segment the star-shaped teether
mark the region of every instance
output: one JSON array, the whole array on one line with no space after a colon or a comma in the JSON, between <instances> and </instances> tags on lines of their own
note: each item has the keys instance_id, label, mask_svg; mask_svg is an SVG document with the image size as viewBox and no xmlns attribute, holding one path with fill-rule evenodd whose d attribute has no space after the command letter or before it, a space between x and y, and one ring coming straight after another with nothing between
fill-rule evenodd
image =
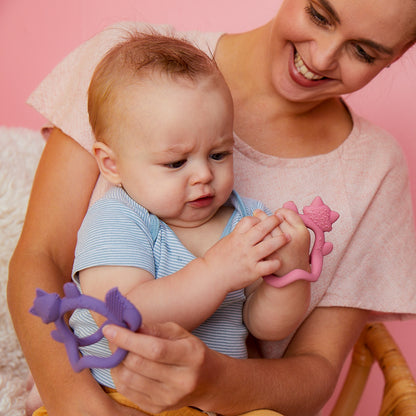
<instances>
[{"instance_id":1,"label":"star-shaped teether","mask_svg":"<svg viewBox=\"0 0 416 416\"><path fill-rule=\"evenodd\" d=\"M275 287L283 287L297 280L306 280L314 283L319 277L322 271L323 261L323 257L327 255L332 251L333 247L332 243L326 242L324 232L328 232L332 230L332 224L339 218L339 214L328 207L318 195L313 201L311 205L304 207L303 214L299 214L306 226L313 231L315 235L315 240L310 255L311 272L308 272L300 269L296 269L280 277L273 275L265 276L264 279L267 283ZM299 213L296 205L292 202L287 202L284 207Z\"/></svg>"}]
</instances>

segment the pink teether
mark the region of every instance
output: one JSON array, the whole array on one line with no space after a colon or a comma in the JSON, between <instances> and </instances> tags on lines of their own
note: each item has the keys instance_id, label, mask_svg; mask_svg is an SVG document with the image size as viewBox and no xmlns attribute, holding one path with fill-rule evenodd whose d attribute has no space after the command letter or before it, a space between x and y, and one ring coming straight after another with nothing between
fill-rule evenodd
<instances>
[{"instance_id":1,"label":"pink teether","mask_svg":"<svg viewBox=\"0 0 416 416\"><path fill-rule=\"evenodd\" d=\"M303 214L299 214L306 226L314 232L315 240L310 255L311 273L300 269L296 269L280 277L273 275L265 276L264 279L267 283L275 287L283 287L297 280L306 280L314 283L319 277L321 273L323 264L323 257L331 252L333 248L332 242L325 242L324 232L332 231L332 224L339 218L339 214L331 209L323 203L322 199L318 196L313 201L311 205L304 207ZM299 213L296 205L292 202L287 202L284 207Z\"/></svg>"}]
</instances>

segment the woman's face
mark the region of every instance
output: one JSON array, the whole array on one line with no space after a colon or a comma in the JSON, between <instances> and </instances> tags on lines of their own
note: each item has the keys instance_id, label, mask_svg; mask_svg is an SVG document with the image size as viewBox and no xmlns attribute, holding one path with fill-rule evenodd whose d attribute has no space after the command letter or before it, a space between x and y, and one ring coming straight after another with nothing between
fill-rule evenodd
<instances>
[{"instance_id":1,"label":"woman's face","mask_svg":"<svg viewBox=\"0 0 416 416\"><path fill-rule=\"evenodd\" d=\"M289 100L303 102L320 100L353 92L363 87L385 67L401 56L414 39L416 27L416 0L285 0L272 24L272 29L269 46L272 83L277 92Z\"/></svg>"}]
</instances>

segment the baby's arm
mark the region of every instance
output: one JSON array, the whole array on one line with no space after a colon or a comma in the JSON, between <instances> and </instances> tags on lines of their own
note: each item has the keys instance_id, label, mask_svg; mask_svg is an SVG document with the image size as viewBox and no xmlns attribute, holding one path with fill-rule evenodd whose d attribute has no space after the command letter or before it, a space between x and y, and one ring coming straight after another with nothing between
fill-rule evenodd
<instances>
[{"instance_id":1,"label":"baby's arm","mask_svg":"<svg viewBox=\"0 0 416 416\"><path fill-rule=\"evenodd\" d=\"M229 292L243 288L267 274L274 273L280 265L278 260L267 257L287 242L285 235L281 233L269 239L264 239L280 222L279 218L273 215L264 219L249 217L244 218L233 231L210 248L203 257L195 259L176 273L156 280L150 272L137 267L115 266L103 266L86 268L78 272L83 293L102 299L108 290L116 286L140 311L145 323L175 321L189 330L194 329L215 311Z\"/></svg>"},{"instance_id":2,"label":"baby's arm","mask_svg":"<svg viewBox=\"0 0 416 416\"><path fill-rule=\"evenodd\" d=\"M276 288L260 280L247 289L247 300L245 305L244 314L245 323L252 335L263 340L278 340L284 338L295 330L304 317L310 302L310 283L301 279L282 288ZM269 257L279 259L281 266L275 275L281 276L295 269L310 270L309 257L310 236L308 231L299 215L289 209L282 209L277 212L283 219L279 229L272 234L282 232L290 236L290 242ZM254 214L260 218L264 218L266 214L258 211Z\"/></svg>"}]
</instances>

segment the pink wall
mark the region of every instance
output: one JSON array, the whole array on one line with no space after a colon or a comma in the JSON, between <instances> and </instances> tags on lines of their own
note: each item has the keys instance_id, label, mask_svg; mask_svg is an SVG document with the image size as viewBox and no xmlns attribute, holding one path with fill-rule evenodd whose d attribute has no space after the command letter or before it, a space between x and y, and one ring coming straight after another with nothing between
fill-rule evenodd
<instances>
[{"instance_id":1,"label":"pink wall","mask_svg":"<svg viewBox=\"0 0 416 416\"><path fill-rule=\"evenodd\" d=\"M259 0L255 2L236 0L215 0L205 1L183 0L39 0L0 0L0 88L1 92L0 109L0 125L39 128L44 120L24 103L28 95L53 66L78 44L109 24L121 20L137 20L158 23L170 23L181 29L219 30L238 31L254 27L265 22L272 17L281 0ZM414 101L416 94L416 79L415 75L416 53L415 47L406 57L381 74L371 85L347 99L355 110L393 133L404 148L410 168L412 191L416 203L416 117ZM416 374L416 358L413 346L416 342L415 322L393 323L389 326L407 357L414 374ZM381 379L380 373L376 367L372 373L370 382L357 415L364 416L375 413L374 406L379 395Z\"/></svg>"}]
</instances>

